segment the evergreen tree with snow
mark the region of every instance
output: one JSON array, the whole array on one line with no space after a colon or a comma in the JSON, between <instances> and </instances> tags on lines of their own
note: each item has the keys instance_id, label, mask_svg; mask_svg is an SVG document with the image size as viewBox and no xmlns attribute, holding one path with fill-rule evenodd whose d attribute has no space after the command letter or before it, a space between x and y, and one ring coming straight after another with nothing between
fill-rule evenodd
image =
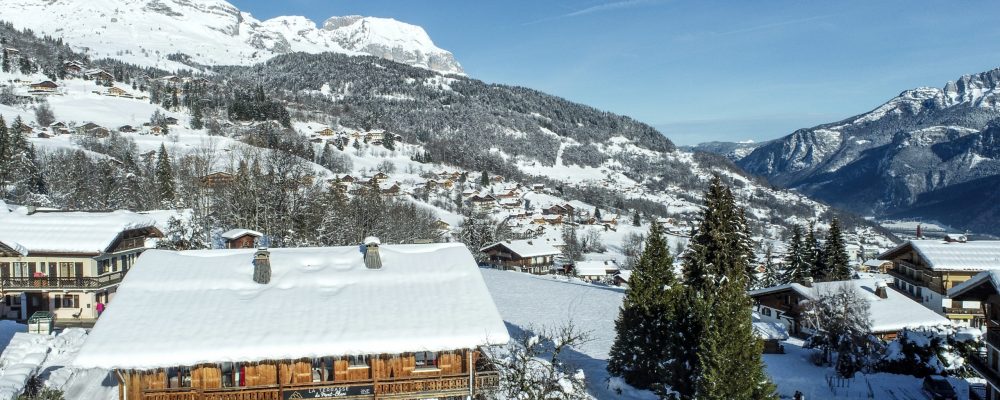
<instances>
[{"instance_id":1,"label":"evergreen tree with snow","mask_svg":"<svg viewBox=\"0 0 1000 400\"><path fill-rule=\"evenodd\" d=\"M46 101L41 101L36 107L35 112L36 120L40 126L47 127L55 122L55 117L53 112L48 102Z\"/></svg>"},{"instance_id":2,"label":"evergreen tree with snow","mask_svg":"<svg viewBox=\"0 0 1000 400\"><path fill-rule=\"evenodd\" d=\"M627 383L640 389L665 390L665 385L675 373L672 361L675 348L679 343L670 339L675 332L673 310L681 289L677 284L673 269L673 260L661 227L653 223L641 255L634 267L620 312L615 324L616 337L611 349L607 369L611 375L623 378Z\"/></svg>"},{"instance_id":3,"label":"evergreen tree with snow","mask_svg":"<svg viewBox=\"0 0 1000 400\"><path fill-rule=\"evenodd\" d=\"M633 226L637 227L641 226L641 221L640 216L638 211L636 210L633 215L632 224Z\"/></svg>"},{"instance_id":4,"label":"evergreen tree with snow","mask_svg":"<svg viewBox=\"0 0 1000 400\"><path fill-rule=\"evenodd\" d=\"M191 108L191 116L190 123L192 129L199 130L204 127L202 108L200 105L194 105Z\"/></svg>"},{"instance_id":5,"label":"evergreen tree with snow","mask_svg":"<svg viewBox=\"0 0 1000 400\"><path fill-rule=\"evenodd\" d=\"M5 198L7 185L10 174L10 156L12 152L11 147L10 132L4 119L1 115L0 118L0 199Z\"/></svg>"},{"instance_id":6,"label":"evergreen tree with snow","mask_svg":"<svg viewBox=\"0 0 1000 400\"><path fill-rule=\"evenodd\" d=\"M817 281L824 280L825 273L825 269L823 265L822 248L818 239L814 223L810 222L806 236L802 246L806 264L810 267L810 276Z\"/></svg>"},{"instance_id":7,"label":"evergreen tree with snow","mask_svg":"<svg viewBox=\"0 0 1000 400\"><path fill-rule=\"evenodd\" d=\"M484 187L490 186L490 180L487 171L483 170L481 176L480 180L480 184L483 188Z\"/></svg>"},{"instance_id":8,"label":"evergreen tree with snow","mask_svg":"<svg viewBox=\"0 0 1000 400\"><path fill-rule=\"evenodd\" d=\"M811 279L811 269L806 260L807 256L804 242L802 236L802 230L798 225L792 226L792 235L788 243L785 258L785 269L780 281L781 284L792 283L804 283L807 279Z\"/></svg>"},{"instance_id":9,"label":"evergreen tree with snow","mask_svg":"<svg viewBox=\"0 0 1000 400\"><path fill-rule=\"evenodd\" d=\"M833 218L827 235L823 252L823 264L827 271L826 280L832 281L839 280L846 280L851 278L852 274L848 256L839 221L837 218Z\"/></svg>"},{"instance_id":10,"label":"evergreen tree with snow","mask_svg":"<svg viewBox=\"0 0 1000 400\"><path fill-rule=\"evenodd\" d=\"M385 132L383 137L382 144L385 149L392 151L390 150L395 150L395 140L394 135L388 132Z\"/></svg>"},{"instance_id":11,"label":"evergreen tree with snow","mask_svg":"<svg viewBox=\"0 0 1000 400\"><path fill-rule=\"evenodd\" d=\"M162 144L157 155L155 171L155 179L157 186L157 192L159 196L159 200L164 204L169 204L174 200L175 194L175 184L170 159L164 144Z\"/></svg>"},{"instance_id":12,"label":"evergreen tree with snow","mask_svg":"<svg viewBox=\"0 0 1000 400\"><path fill-rule=\"evenodd\" d=\"M765 288L775 286L782 284L782 274L778 271L777 266L773 261L773 247L769 244L767 244L765 250L763 264L763 271L755 287L760 288Z\"/></svg>"},{"instance_id":13,"label":"evergreen tree with snow","mask_svg":"<svg viewBox=\"0 0 1000 400\"><path fill-rule=\"evenodd\" d=\"M598 222L600 222L602 217L600 209L595 207L594 216L595 220Z\"/></svg>"},{"instance_id":14,"label":"evergreen tree with snow","mask_svg":"<svg viewBox=\"0 0 1000 400\"><path fill-rule=\"evenodd\" d=\"M689 241L688 250L683 256L685 292L677 313L677 372L673 380L667 383L684 398L711 399L754 399L775 398L773 385L769 382L764 370L759 340L753 334L751 312L752 301L746 293L753 256L742 208L737 207L731 190L715 175L704 196L705 205L701 212L695 233Z\"/></svg>"}]
</instances>

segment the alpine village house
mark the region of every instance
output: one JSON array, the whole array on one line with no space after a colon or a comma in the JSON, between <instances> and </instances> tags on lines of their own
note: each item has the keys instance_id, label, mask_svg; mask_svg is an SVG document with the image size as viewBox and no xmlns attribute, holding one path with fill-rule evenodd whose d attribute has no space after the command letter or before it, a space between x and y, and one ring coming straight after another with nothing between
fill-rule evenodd
<instances>
[{"instance_id":1,"label":"alpine village house","mask_svg":"<svg viewBox=\"0 0 1000 400\"><path fill-rule=\"evenodd\" d=\"M1000 268L1000 241L968 241L963 235L950 235L943 240L910 240L880 255L878 259L891 261L893 265L889 272L893 279L893 285L898 289L926 307L946 317L959 325L977 327L982 325L984 318L979 302L974 300L954 301L948 297L947 291L985 270Z\"/></svg>"},{"instance_id":2,"label":"alpine village house","mask_svg":"<svg viewBox=\"0 0 1000 400\"><path fill-rule=\"evenodd\" d=\"M110 301L123 277L129 271L136 259L146 248L146 239L162 236L151 218L127 211L98 213L86 212L36 212L23 208L9 212L6 206L0 208L0 287L3 303L0 307L0 317L25 321L36 311L48 311L58 320L92 321L97 318L97 304Z\"/></svg>"},{"instance_id":3,"label":"alpine village house","mask_svg":"<svg viewBox=\"0 0 1000 400\"><path fill-rule=\"evenodd\" d=\"M980 351L967 358L968 363L986 382L986 400L1000 400L1000 269L981 272L970 279L954 287L947 292L949 298L955 301L974 301L981 304L986 317L983 326L987 328L982 341L984 345Z\"/></svg>"},{"instance_id":4,"label":"alpine village house","mask_svg":"<svg viewBox=\"0 0 1000 400\"><path fill-rule=\"evenodd\" d=\"M380 245L378 238L367 238L363 245L346 247L176 251L152 250L144 254L121 287L114 303L97 322L74 363L81 368L109 368L118 379L120 400L278 400L322 398L376 399L476 398L496 388L500 378L482 347L507 343L509 335L471 253L462 243L434 244Z\"/></svg>"},{"instance_id":5,"label":"alpine village house","mask_svg":"<svg viewBox=\"0 0 1000 400\"><path fill-rule=\"evenodd\" d=\"M527 240L510 240L494 243L481 249L489 258L488 262L496 268L536 274L546 274L555 266L555 257L561 254L560 250L549 244L543 239L529 239Z\"/></svg>"}]
</instances>

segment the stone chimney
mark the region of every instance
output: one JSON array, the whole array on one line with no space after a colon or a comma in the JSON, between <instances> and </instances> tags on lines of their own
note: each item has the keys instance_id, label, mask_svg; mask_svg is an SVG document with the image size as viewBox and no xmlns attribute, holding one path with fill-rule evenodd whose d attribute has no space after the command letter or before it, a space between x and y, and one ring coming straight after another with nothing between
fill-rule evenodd
<instances>
[{"instance_id":1,"label":"stone chimney","mask_svg":"<svg viewBox=\"0 0 1000 400\"><path fill-rule=\"evenodd\" d=\"M379 251L380 239L373 236L371 236L364 239L364 261L366 268L377 270L382 268L382 264Z\"/></svg>"},{"instance_id":2,"label":"stone chimney","mask_svg":"<svg viewBox=\"0 0 1000 400\"><path fill-rule=\"evenodd\" d=\"M881 280L876 282L875 294L880 298L885 299L887 298L887 285L883 280L882 282Z\"/></svg>"},{"instance_id":3,"label":"stone chimney","mask_svg":"<svg viewBox=\"0 0 1000 400\"><path fill-rule=\"evenodd\" d=\"M267 248L262 247L255 253L253 263L254 267L253 280L259 284L268 284L271 278L270 254Z\"/></svg>"}]
</instances>

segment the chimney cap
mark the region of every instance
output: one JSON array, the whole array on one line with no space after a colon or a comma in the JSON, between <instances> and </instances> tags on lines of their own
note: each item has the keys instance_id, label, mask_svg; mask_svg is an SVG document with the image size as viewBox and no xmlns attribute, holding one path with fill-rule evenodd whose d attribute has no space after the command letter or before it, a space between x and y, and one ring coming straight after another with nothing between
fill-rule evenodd
<instances>
[{"instance_id":1,"label":"chimney cap","mask_svg":"<svg viewBox=\"0 0 1000 400\"><path fill-rule=\"evenodd\" d=\"M381 244L380 240L378 237L372 236L368 236L370 237L366 237L363 241L363 244L367 246L373 246L371 245L377 246Z\"/></svg>"}]
</instances>

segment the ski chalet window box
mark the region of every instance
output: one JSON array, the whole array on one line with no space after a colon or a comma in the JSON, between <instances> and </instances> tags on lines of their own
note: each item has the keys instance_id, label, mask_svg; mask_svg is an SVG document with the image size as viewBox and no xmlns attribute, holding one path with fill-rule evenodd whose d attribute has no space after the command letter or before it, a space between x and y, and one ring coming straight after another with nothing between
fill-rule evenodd
<instances>
[{"instance_id":1,"label":"ski chalet window box","mask_svg":"<svg viewBox=\"0 0 1000 400\"><path fill-rule=\"evenodd\" d=\"M144 253L121 286L114 301L95 326L75 361L77 367L111 369L117 378L121 400L275 400L321 398L388 399L460 398L483 395L495 389L500 377L481 348L508 343L509 335L470 252L461 244L380 245L377 238L369 238L363 246L285 249L233 249L174 252L153 249Z\"/></svg>"}]
</instances>

